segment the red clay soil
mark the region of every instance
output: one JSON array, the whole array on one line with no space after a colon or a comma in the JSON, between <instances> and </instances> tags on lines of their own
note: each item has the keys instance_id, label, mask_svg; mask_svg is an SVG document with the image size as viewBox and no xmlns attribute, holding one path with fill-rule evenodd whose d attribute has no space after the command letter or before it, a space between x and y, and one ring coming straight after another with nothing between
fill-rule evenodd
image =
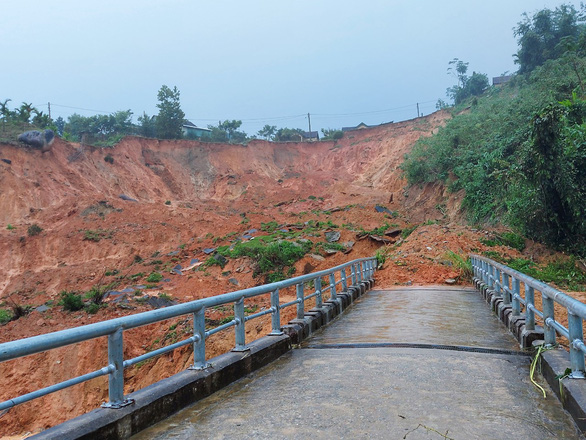
<instances>
[{"instance_id":1,"label":"red clay soil","mask_svg":"<svg viewBox=\"0 0 586 440\"><path fill-rule=\"evenodd\" d=\"M0 327L0 343L153 309L139 297L158 296L184 302L264 283L262 278L253 276L254 263L247 258L231 259L224 268L216 266L174 274L169 270L178 263L185 268L196 258L203 262L208 257L202 249L225 245L254 227L256 236L263 235L261 224L274 221L287 230L312 220L323 222L320 230L304 237L316 242L323 241L328 221L340 227L341 242L355 241L350 254L307 255L295 265L297 274L321 270L358 257L373 256L378 250L388 255L385 265L376 275L378 288L401 284L441 284L451 279L461 282L459 269L448 259L448 250L461 255L488 249L478 241L489 233L465 226L460 209L461 194L450 194L441 185L407 188L399 166L418 138L431 135L449 116L442 111L423 118L345 133L342 140L313 143L273 143L255 140L246 146L146 139L135 137L126 138L113 148L99 149L57 140L48 153L10 145L0 144L0 157L12 163L0 162L0 307L9 309L17 306L35 308L48 303L48 310L31 312ZM104 366L107 358L105 340L96 340L0 364L0 397L1 401ZM21 438L98 407L107 397L107 378L100 378L22 405L0 415L0 436ZM62 290L86 292L94 286L117 282L117 291L136 284L149 285L145 278L158 267L166 279L119 303L109 302L95 314L65 311L58 304ZM134 357L179 339L191 330L186 320L174 320L125 332L125 358ZM156 358L126 372L126 392L131 392L187 368L193 356L187 348ZM419 225L406 239L388 245L358 236L361 230L371 230L386 224L391 228L404 229ZM233 348L233 334L229 331L214 335L205 346L210 358ZM270 331L270 318L266 316L247 325L247 342ZM217 323L231 313L228 309L208 310L205 318ZM267 297L245 304L257 310L268 305ZM35 224L43 229L38 235L28 235L28 228ZM283 323L294 317L294 307L283 313ZM393 215L375 210L375 205L385 206ZM285 302L294 292L284 292ZM109 153L114 163L103 160Z\"/></svg>"}]
</instances>

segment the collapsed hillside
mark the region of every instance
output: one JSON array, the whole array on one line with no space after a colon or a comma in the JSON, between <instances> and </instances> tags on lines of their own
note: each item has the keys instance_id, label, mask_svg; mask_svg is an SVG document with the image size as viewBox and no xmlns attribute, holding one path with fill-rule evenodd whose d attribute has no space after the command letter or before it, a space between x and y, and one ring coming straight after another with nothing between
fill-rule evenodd
<instances>
[{"instance_id":1,"label":"collapsed hillside","mask_svg":"<svg viewBox=\"0 0 586 440\"><path fill-rule=\"evenodd\" d=\"M324 269L350 259L373 255L382 248L389 261L377 275L378 285L461 282L461 270L446 257L452 252L459 255L486 250L487 233L460 224L460 193L448 194L440 184L406 188L399 166L418 138L431 135L449 116L442 111L423 118L346 133L341 141L279 144L256 140L246 145L204 144L192 141L163 141L133 137L124 139L113 149L98 149L57 140L48 153L0 144L0 192L0 259L0 308L23 314L2 326L0 342L36 335L261 284L266 280L249 257L227 255L230 244L254 239L305 240L307 253L275 275L301 274ZM107 357L105 343L94 341L0 365L0 400L32 390L28 384L43 386L102 367ZM101 378L17 407L0 416L0 435L38 431L89 410L107 399L107 378ZM175 340L188 330L188 323L180 320L125 333L125 357L134 357ZM156 359L126 372L126 393L184 369L191 362L188 348ZM65 311L63 293L104 292L105 300L92 310ZM219 333L207 345L208 357L231 349L234 335ZM247 327L247 341L265 335L271 327L269 318ZM218 309L205 314L210 323L220 322L230 311ZM331 230L341 233L336 245L328 245L324 237ZM537 258L549 253L534 245L527 250ZM498 246L493 248L518 256L519 252ZM220 264L208 264L211 257L227 259ZM262 298L249 307L264 307L267 302ZM289 308L282 321L292 318L293 310ZM383 235L388 230L396 230L392 239ZM108 290L116 291L116 297L106 295Z\"/></svg>"}]
</instances>

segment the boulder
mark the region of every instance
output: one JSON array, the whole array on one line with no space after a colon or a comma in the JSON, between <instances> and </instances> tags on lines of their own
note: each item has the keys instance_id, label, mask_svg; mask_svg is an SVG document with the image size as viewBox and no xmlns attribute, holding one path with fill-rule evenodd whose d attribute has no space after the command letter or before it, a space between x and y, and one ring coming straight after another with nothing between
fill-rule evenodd
<instances>
[{"instance_id":1,"label":"boulder","mask_svg":"<svg viewBox=\"0 0 586 440\"><path fill-rule=\"evenodd\" d=\"M54 140L55 136L53 130L47 129L43 131L39 131L35 130L29 131L23 133L18 136L18 141L30 146L34 148L40 149L44 152L49 151Z\"/></svg>"}]
</instances>

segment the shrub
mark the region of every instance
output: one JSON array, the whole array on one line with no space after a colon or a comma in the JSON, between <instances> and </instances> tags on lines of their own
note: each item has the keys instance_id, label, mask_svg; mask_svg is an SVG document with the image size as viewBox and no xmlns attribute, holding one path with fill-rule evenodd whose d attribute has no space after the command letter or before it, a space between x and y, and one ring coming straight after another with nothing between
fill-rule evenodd
<instances>
[{"instance_id":1,"label":"shrub","mask_svg":"<svg viewBox=\"0 0 586 440\"><path fill-rule=\"evenodd\" d=\"M152 283L156 283L160 282L163 278L162 274L161 274L157 272L152 272L146 279L147 282Z\"/></svg>"},{"instance_id":2,"label":"shrub","mask_svg":"<svg viewBox=\"0 0 586 440\"><path fill-rule=\"evenodd\" d=\"M35 236L41 233L43 229L39 226L36 223L30 226L29 225L27 232L29 236Z\"/></svg>"},{"instance_id":3,"label":"shrub","mask_svg":"<svg viewBox=\"0 0 586 440\"><path fill-rule=\"evenodd\" d=\"M109 153L104 157L104 161L108 163L112 164L114 163L114 159L112 155Z\"/></svg>"},{"instance_id":4,"label":"shrub","mask_svg":"<svg viewBox=\"0 0 586 440\"><path fill-rule=\"evenodd\" d=\"M60 294L61 299L59 304L63 306L64 310L69 311L76 311L80 310L84 308L84 304L81 295L71 291L62 291Z\"/></svg>"},{"instance_id":5,"label":"shrub","mask_svg":"<svg viewBox=\"0 0 586 440\"><path fill-rule=\"evenodd\" d=\"M12 320L13 316L13 314L7 309L0 309L0 325L2 325L7 323Z\"/></svg>"},{"instance_id":6,"label":"shrub","mask_svg":"<svg viewBox=\"0 0 586 440\"><path fill-rule=\"evenodd\" d=\"M13 226L14 225L8 224L6 229L9 230L14 230L17 228Z\"/></svg>"}]
</instances>

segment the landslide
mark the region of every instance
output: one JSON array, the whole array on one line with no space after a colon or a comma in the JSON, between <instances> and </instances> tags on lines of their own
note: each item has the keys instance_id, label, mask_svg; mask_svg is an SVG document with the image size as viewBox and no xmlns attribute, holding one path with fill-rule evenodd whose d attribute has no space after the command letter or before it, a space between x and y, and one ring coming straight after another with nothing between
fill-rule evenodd
<instances>
[{"instance_id":1,"label":"landslide","mask_svg":"<svg viewBox=\"0 0 586 440\"><path fill-rule=\"evenodd\" d=\"M308 273L381 251L388 256L388 262L377 274L377 286L462 282L461 270L445 259L448 252L463 255L488 249L480 241L490 233L461 225L460 193L448 194L440 184L408 188L398 166L420 136L429 136L449 118L448 112L437 112L427 117L345 133L342 140L311 143L274 143L256 140L246 146L202 143L187 140L167 141L128 137L112 148L95 148L57 139L48 153L0 143L0 176L0 308L22 312L22 316L1 326L0 343L152 309L156 306L189 301L264 283L250 258L229 258L224 267L199 265L211 257L208 250L247 236L261 237L270 233L297 234L317 246L327 231L340 231L340 242L354 242L349 253L328 254L317 247L294 265L295 274ZM107 358L105 341L97 340L0 364L0 399L6 399L104 366ZM22 405L0 415L0 436L26 436L88 411L107 400L107 378L100 378ZM179 319L125 332L125 358L134 357L182 338L189 330L189 322ZM187 368L192 356L186 348L158 358L125 372L126 394ZM79 292L105 287L125 294L108 298L95 314L65 311L60 302L62 291ZM231 331L212 336L206 346L208 358L227 351L234 345ZM270 318L264 317L247 325L247 342L270 332ZM399 231L392 239L376 240L363 232L379 228ZM231 314L228 309L207 310L205 319L216 325ZM268 305L268 299L261 298L246 305L255 311ZM147 280L150 273L160 273L164 279L153 283ZM294 311L292 307L283 311L283 322L293 318ZM547 258L548 252L534 245L533 252ZM29 234L30 227L36 225L42 229L38 235ZM295 298L292 292L283 292L283 301ZM386 245L394 241L393 251Z\"/></svg>"}]
</instances>

